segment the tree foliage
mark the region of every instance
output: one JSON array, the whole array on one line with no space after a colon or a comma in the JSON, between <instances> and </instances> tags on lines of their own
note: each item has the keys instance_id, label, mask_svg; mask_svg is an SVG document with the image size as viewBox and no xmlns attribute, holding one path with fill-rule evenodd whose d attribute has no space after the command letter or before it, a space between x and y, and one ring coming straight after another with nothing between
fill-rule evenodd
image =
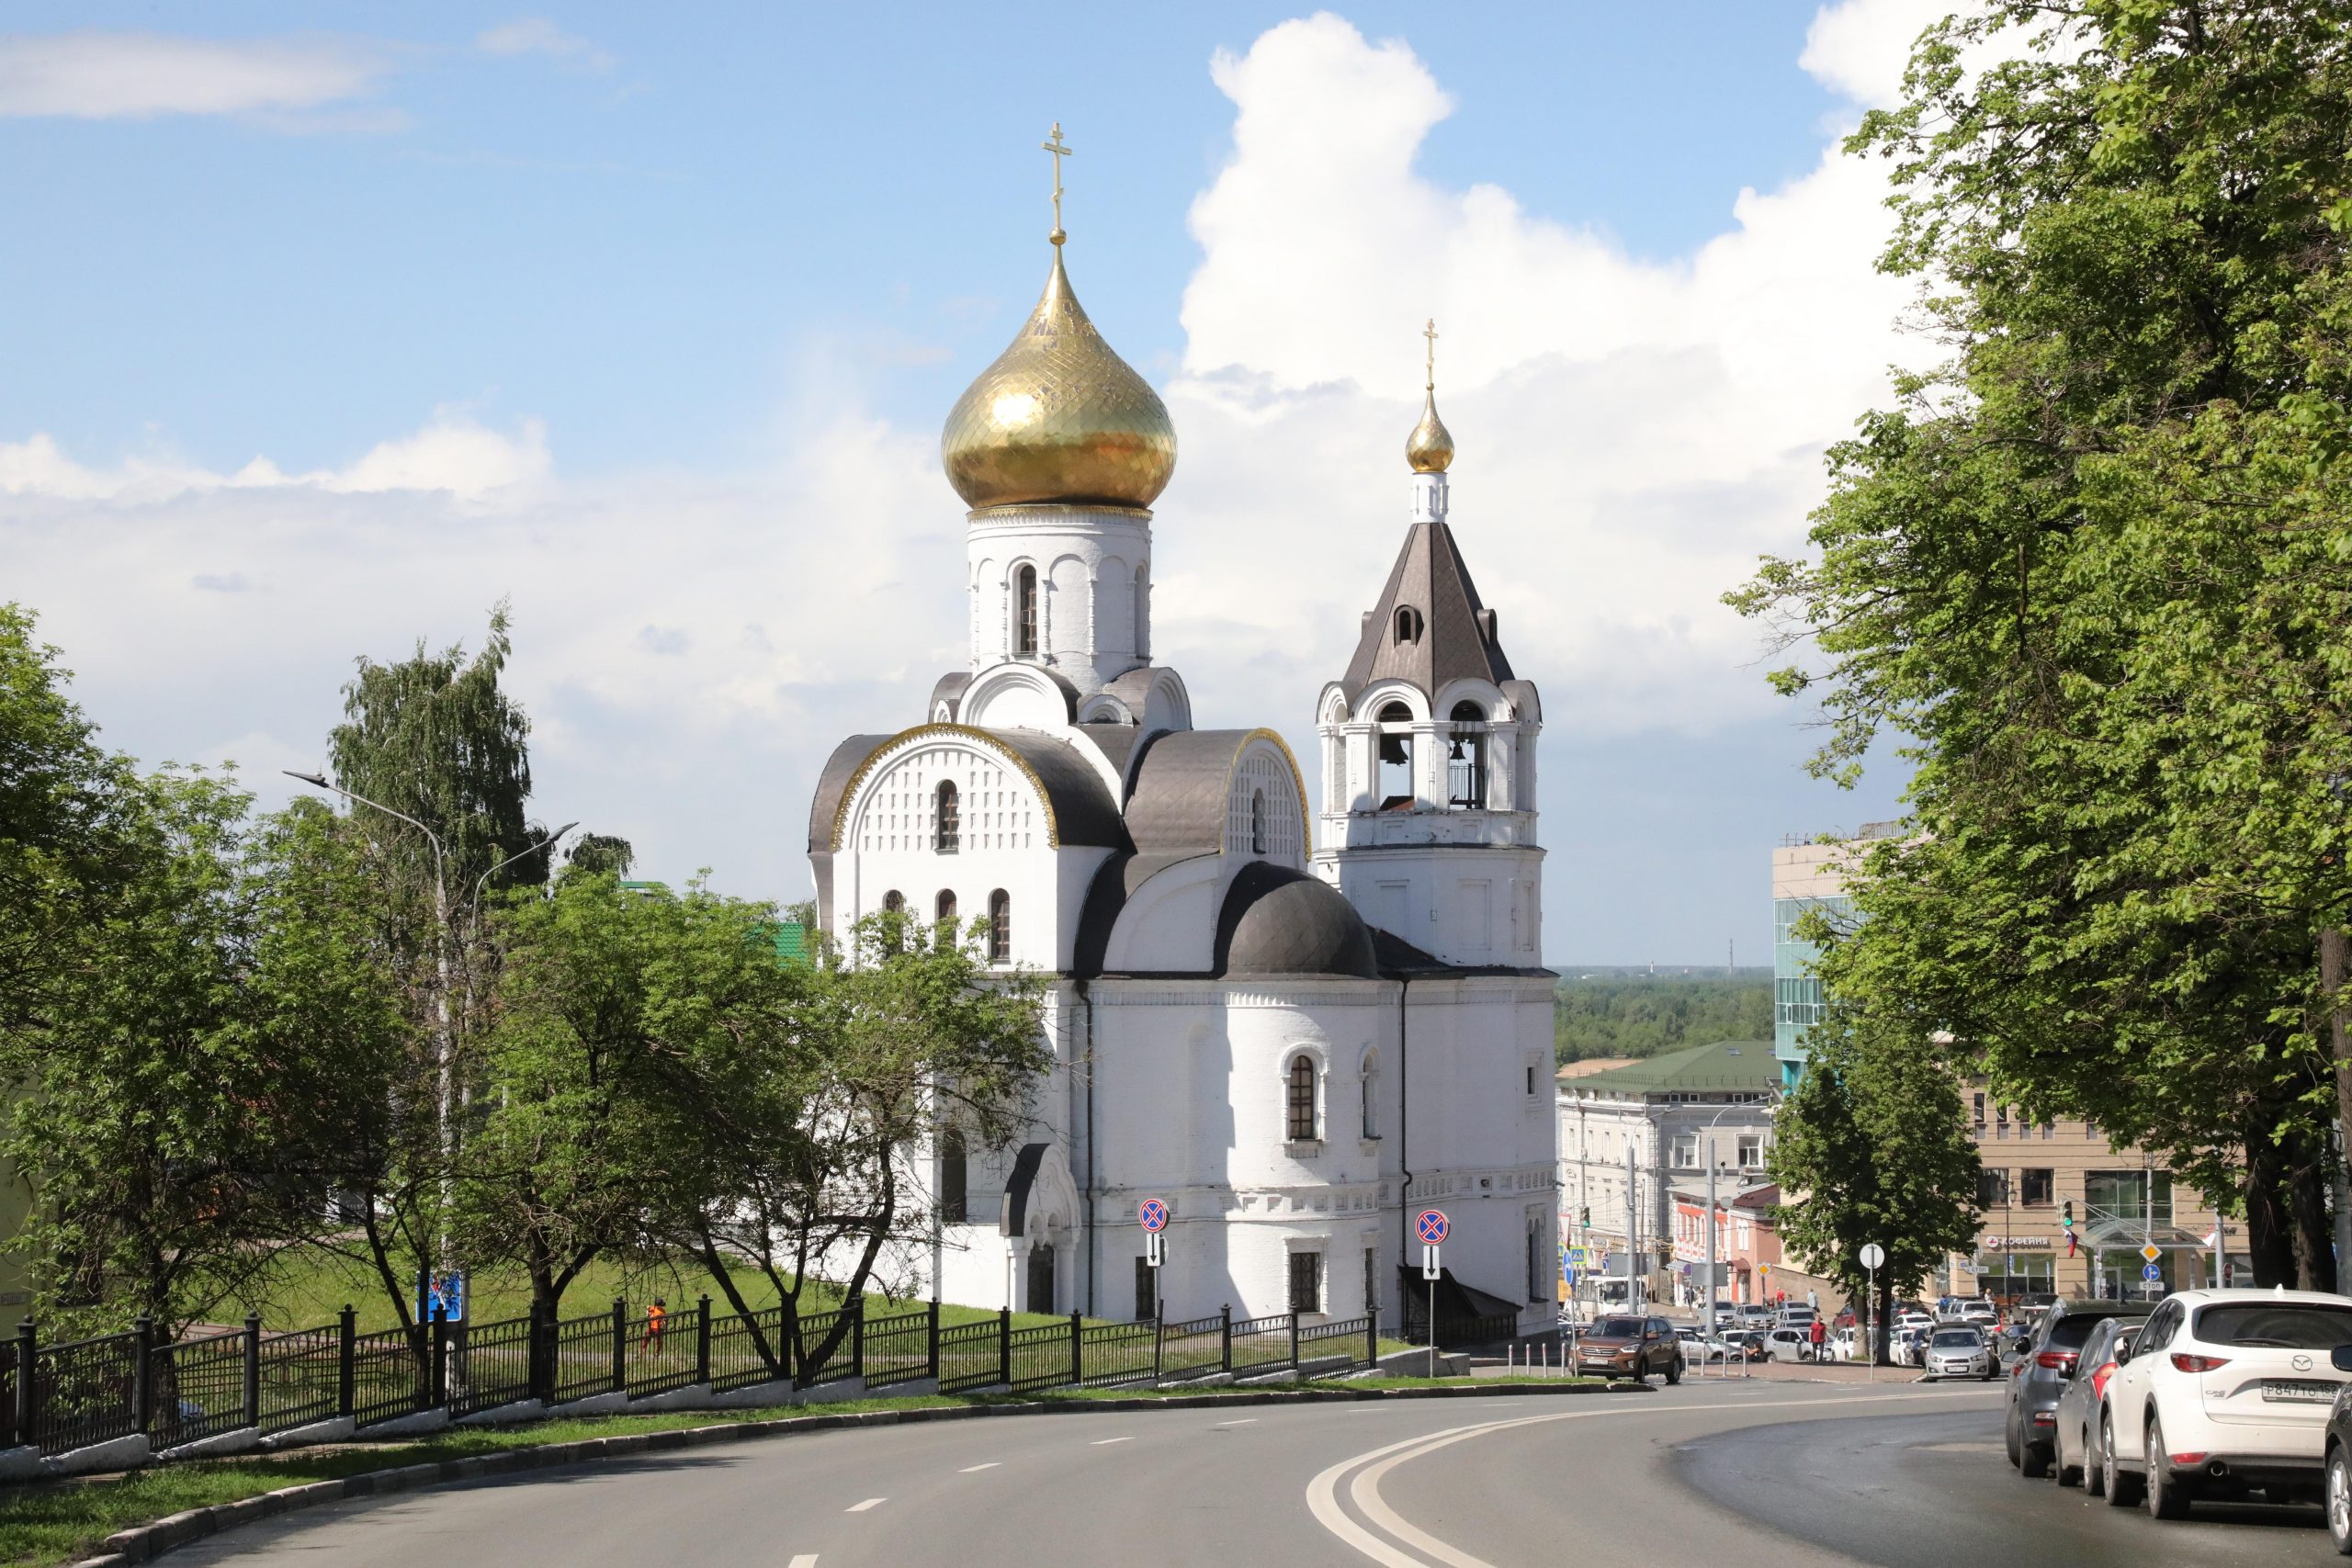
<instances>
[{"instance_id":1,"label":"tree foliage","mask_svg":"<svg viewBox=\"0 0 2352 1568\"><path fill-rule=\"evenodd\" d=\"M1647 1057L1666 1051L1730 1040L1767 1040L1773 1032L1771 984L1769 978L1707 976L1563 977L1555 994L1555 1056L1559 1063L1610 1056Z\"/></svg>"},{"instance_id":2,"label":"tree foliage","mask_svg":"<svg viewBox=\"0 0 2352 1568\"><path fill-rule=\"evenodd\" d=\"M2343 787L2352 765L2352 519L2345 514L2352 308L2344 262L2352 222L2352 6L2340 0L2087 0L2068 6L2003 0L1925 34L1912 58L1905 107L1870 115L1849 146L1893 161L1898 228L1883 265L1923 279L1922 320L1950 357L1898 382L1898 400L1837 448L1809 560L1769 560L1732 603L1816 644L1823 659L1778 672L1780 689L1818 696L1833 725L1816 771L1848 782L1883 729L1912 739L1914 840L1880 846L1855 894L1860 923L1827 946L1822 976L1881 1032L1927 1044L1941 1030L2032 1113L2086 1116L2120 1142L2144 1142L2217 1193L2239 1172L2257 1280L2326 1280L2325 1216L2309 1171L2328 1164L2331 1100L2317 940L2352 908ZM1981 72L1970 64L1985 42L2023 46Z\"/></svg>"},{"instance_id":3,"label":"tree foliage","mask_svg":"<svg viewBox=\"0 0 2352 1568\"><path fill-rule=\"evenodd\" d=\"M1812 1052L1806 1073L1779 1115L1768 1164L1786 1200L1775 1220L1782 1246L1811 1273L1839 1281L1849 1299L1863 1300L1868 1275L1858 1258L1864 1244L1879 1244L1886 1259L1877 1272L1877 1323L1886 1324L1894 1296L1916 1291L1949 1252L1971 1249L1977 1233L1977 1151L1964 1131L1958 1083L1917 1038L1854 1032L1851 1015L1837 1013L1807 1034Z\"/></svg>"}]
</instances>

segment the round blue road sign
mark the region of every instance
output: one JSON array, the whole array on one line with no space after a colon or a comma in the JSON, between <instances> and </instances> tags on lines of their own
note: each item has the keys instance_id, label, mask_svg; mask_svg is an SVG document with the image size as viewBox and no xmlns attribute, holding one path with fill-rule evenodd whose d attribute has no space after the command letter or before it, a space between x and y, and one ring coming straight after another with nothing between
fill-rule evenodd
<instances>
[{"instance_id":1,"label":"round blue road sign","mask_svg":"<svg viewBox=\"0 0 2352 1568\"><path fill-rule=\"evenodd\" d=\"M1435 1246L1443 1242L1450 1231L1450 1221L1441 1210L1430 1209L1420 1212L1416 1221L1417 1234L1426 1245Z\"/></svg>"},{"instance_id":2,"label":"round blue road sign","mask_svg":"<svg viewBox=\"0 0 2352 1568\"><path fill-rule=\"evenodd\" d=\"M2150 1263L2144 1266L2142 1277L2144 1281L2156 1282L2161 1280L2162 1271L2156 1264Z\"/></svg>"},{"instance_id":3,"label":"round blue road sign","mask_svg":"<svg viewBox=\"0 0 2352 1568\"><path fill-rule=\"evenodd\" d=\"M1138 1210L1140 1224L1147 1232L1157 1233L1163 1231L1169 1220L1169 1209L1163 1201L1154 1198L1142 1201Z\"/></svg>"}]
</instances>

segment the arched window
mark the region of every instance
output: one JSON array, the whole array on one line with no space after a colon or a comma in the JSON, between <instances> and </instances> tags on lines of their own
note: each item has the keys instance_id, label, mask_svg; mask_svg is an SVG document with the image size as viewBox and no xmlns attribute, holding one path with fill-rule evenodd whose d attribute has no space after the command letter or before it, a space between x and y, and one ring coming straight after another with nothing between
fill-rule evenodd
<instances>
[{"instance_id":1,"label":"arched window","mask_svg":"<svg viewBox=\"0 0 2352 1568\"><path fill-rule=\"evenodd\" d=\"M941 923L953 923L957 918L958 908L956 896L952 889L942 889L936 897L934 919Z\"/></svg>"},{"instance_id":2,"label":"arched window","mask_svg":"<svg viewBox=\"0 0 2352 1568\"><path fill-rule=\"evenodd\" d=\"M963 1223L967 1217L968 1189L967 1147L964 1134L959 1130L950 1129L941 1134L939 1148L940 1168L939 1187L941 1220L948 1224Z\"/></svg>"},{"instance_id":3,"label":"arched window","mask_svg":"<svg viewBox=\"0 0 2352 1568\"><path fill-rule=\"evenodd\" d=\"M1287 1074L1286 1136L1291 1143L1315 1142L1317 1130L1316 1066L1312 1057L1302 1052L1292 1059Z\"/></svg>"},{"instance_id":4,"label":"arched window","mask_svg":"<svg viewBox=\"0 0 2352 1568\"><path fill-rule=\"evenodd\" d=\"M899 889L889 889L884 896L882 906L883 910L889 913L900 913L904 911L905 902L903 895Z\"/></svg>"},{"instance_id":5,"label":"arched window","mask_svg":"<svg viewBox=\"0 0 2352 1568\"><path fill-rule=\"evenodd\" d=\"M1035 655L1038 650L1038 581L1035 566L1023 565L1016 570L1013 583L1014 652L1018 655Z\"/></svg>"},{"instance_id":6,"label":"arched window","mask_svg":"<svg viewBox=\"0 0 2352 1568\"><path fill-rule=\"evenodd\" d=\"M1250 846L1252 853L1261 855L1268 852L1268 829L1266 799L1262 789L1254 789L1252 793L1250 807Z\"/></svg>"},{"instance_id":7,"label":"arched window","mask_svg":"<svg viewBox=\"0 0 2352 1568\"><path fill-rule=\"evenodd\" d=\"M1466 700L1456 703L1448 716L1453 728L1448 745L1448 805L1454 807L1483 807L1487 803L1487 714L1476 703Z\"/></svg>"},{"instance_id":8,"label":"arched window","mask_svg":"<svg viewBox=\"0 0 2352 1568\"><path fill-rule=\"evenodd\" d=\"M1395 640L1399 643L1418 642L1425 622L1419 611L1409 605L1397 607L1395 619Z\"/></svg>"},{"instance_id":9,"label":"arched window","mask_svg":"<svg viewBox=\"0 0 2352 1568\"><path fill-rule=\"evenodd\" d=\"M1368 1141L1379 1137L1378 1104L1379 1100L1379 1062L1376 1051L1365 1055L1361 1079L1361 1136Z\"/></svg>"},{"instance_id":10,"label":"arched window","mask_svg":"<svg viewBox=\"0 0 2352 1568\"><path fill-rule=\"evenodd\" d=\"M1413 764L1413 738L1409 728L1413 715L1402 702L1389 702L1379 709L1374 718L1381 728L1378 743L1378 791L1380 809L1410 809L1416 795Z\"/></svg>"},{"instance_id":11,"label":"arched window","mask_svg":"<svg viewBox=\"0 0 2352 1568\"><path fill-rule=\"evenodd\" d=\"M946 854L958 852L960 848L960 795L955 782L943 780L935 791L934 852Z\"/></svg>"},{"instance_id":12,"label":"arched window","mask_svg":"<svg viewBox=\"0 0 2352 1568\"><path fill-rule=\"evenodd\" d=\"M989 903L989 958L991 963L1001 964L1010 962L1012 935L1009 893L998 888L990 894Z\"/></svg>"}]
</instances>

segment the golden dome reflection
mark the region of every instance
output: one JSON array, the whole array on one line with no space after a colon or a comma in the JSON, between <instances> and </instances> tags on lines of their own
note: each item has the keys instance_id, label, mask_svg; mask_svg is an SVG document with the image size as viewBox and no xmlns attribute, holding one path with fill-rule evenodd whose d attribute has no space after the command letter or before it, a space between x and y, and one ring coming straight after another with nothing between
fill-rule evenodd
<instances>
[{"instance_id":1,"label":"golden dome reflection","mask_svg":"<svg viewBox=\"0 0 2352 1568\"><path fill-rule=\"evenodd\" d=\"M1176 456L1175 431L1165 406L1151 387L1105 344L1069 288L1057 235L1053 267L1041 299L1014 340L968 387L947 416L942 437L942 458L949 481L973 510L1010 505L1052 503L1141 510L1149 507L1171 478Z\"/></svg>"},{"instance_id":2,"label":"golden dome reflection","mask_svg":"<svg viewBox=\"0 0 2352 1568\"><path fill-rule=\"evenodd\" d=\"M1425 393L1425 412L1408 437L1406 452L1412 470L1417 473L1442 473L1447 469L1455 454L1454 441L1434 408L1433 389Z\"/></svg>"}]
</instances>

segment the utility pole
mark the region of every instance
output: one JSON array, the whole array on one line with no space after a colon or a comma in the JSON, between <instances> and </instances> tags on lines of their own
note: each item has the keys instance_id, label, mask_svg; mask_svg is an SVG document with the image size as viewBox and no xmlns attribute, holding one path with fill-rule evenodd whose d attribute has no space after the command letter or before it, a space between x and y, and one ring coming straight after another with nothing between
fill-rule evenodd
<instances>
[{"instance_id":1,"label":"utility pole","mask_svg":"<svg viewBox=\"0 0 2352 1568\"><path fill-rule=\"evenodd\" d=\"M1628 1311L1638 1311L1639 1303L1636 1299L1635 1272L1636 1255L1640 1243L1637 1227L1638 1210L1636 1153L1634 1140L1629 1135L1626 1149L1626 1306Z\"/></svg>"},{"instance_id":2,"label":"utility pole","mask_svg":"<svg viewBox=\"0 0 2352 1568\"><path fill-rule=\"evenodd\" d=\"M1718 1163L1714 1156L1713 1140L1711 1135L1707 1156L1706 1187L1706 1250L1705 1306L1702 1320L1702 1340L1713 1332L1716 1312L1716 1279L1717 1260L1716 1179Z\"/></svg>"}]
</instances>

